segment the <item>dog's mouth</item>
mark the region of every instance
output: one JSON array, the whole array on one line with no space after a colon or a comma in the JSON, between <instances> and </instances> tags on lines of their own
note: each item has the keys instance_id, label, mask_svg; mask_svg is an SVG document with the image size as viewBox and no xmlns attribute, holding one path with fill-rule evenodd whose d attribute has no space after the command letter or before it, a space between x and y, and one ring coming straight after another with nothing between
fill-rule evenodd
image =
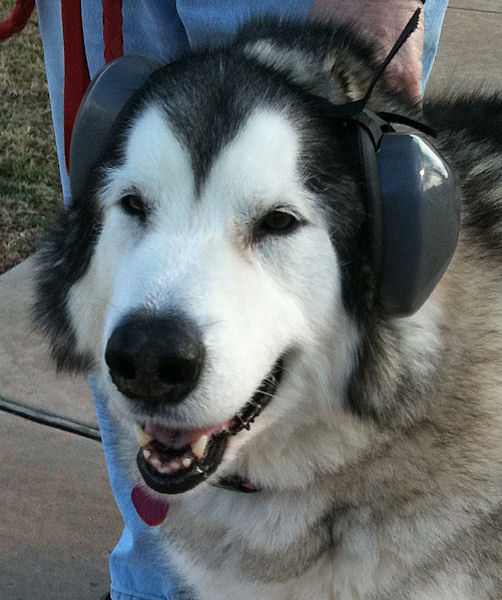
<instances>
[{"instance_id":1,"label":"dog's mouth","mask_svg":"<svg viewBox=\"0 0 502 600\"><path fill-rule=\"evenodd\" d=\"M229 437L236 435L244 429L248 430L255 419L270 402L274 396L281 379L283 370L283 357L276 361L270 373L262 382L252 397L236 415L221 425L212 428L193 430L182 430L169 428L149 422L142 427L137 427L137 437L140 447L137 457L137 464L144 481L151 489L164 494L174 494L186 492L200 484L214 473L222 461Z\"/></svg>"}]
</instances>

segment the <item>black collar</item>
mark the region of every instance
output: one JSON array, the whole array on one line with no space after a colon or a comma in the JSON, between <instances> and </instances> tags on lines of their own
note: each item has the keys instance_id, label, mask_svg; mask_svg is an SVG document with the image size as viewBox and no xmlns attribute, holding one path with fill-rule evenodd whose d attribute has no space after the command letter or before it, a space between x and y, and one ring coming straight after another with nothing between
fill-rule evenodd
<instances>
[{"instance_id":1,"label":"black collar","mask_svg":"<svg viewBox=\"0 0 502 600\"><path fill-rule=\"evenodd\" d=\"M228 476L219 478L213 483L212 481L212 486L223 488L232 491L247 493L255 493L261 491L260 489L255 487L237 474L233 474Z\"/></svg>"}]
</instances>

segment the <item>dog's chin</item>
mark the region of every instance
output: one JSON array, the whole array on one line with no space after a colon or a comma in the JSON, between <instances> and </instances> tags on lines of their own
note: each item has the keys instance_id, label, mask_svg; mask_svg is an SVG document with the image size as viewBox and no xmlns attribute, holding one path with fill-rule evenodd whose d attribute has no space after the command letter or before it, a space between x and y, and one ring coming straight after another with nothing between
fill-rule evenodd
<instances>
[{"instance_id":1,"label":"dog's chin","mask_svg":"<svg viewBox=\"0 0 502 600\"><path fill-rule=\"evenodd\" d=\"M281 356L275 363L272 369L253 395L238 413L221 425L205 429L183 430L169 428L149 422L143 428L138 428L138 440L141 446L136 458L139 471L146 485L155 491L164 494L177 494L186 492L201 484L217 471L224 458L229 437L237 435L244 429L249 430L252 423L272 400L278 388L283 372L283 359Z\"/></svg>"}]
</instances>

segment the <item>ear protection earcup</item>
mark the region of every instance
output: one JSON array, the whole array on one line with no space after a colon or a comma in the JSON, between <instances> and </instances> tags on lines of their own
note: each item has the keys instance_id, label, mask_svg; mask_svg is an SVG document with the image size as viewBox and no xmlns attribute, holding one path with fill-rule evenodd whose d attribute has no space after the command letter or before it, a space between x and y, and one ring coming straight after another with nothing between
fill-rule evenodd
<instances>
[{"instance_id":1,"label":"ear protection earcup","mask_svg":"<svg viewBox=\"0 0 502 600\"><path fill-rule=\"evenodd\" d=\"M102 68L93 79L80 105L73 128L70 149L70 165L69 170L71 191L73 198L77 198L84 191L89 174L94 166L98 163L104 148L108 134L116 118L126 103L160 65L151 58L140 56L125 56L111 62Z\"/></svg>"},{"instance_id":2,"label":"ear protection earcup","mask_svg":"<svg viewBox=\"0 0 502 600\"><path fill-rule=\"evenodd\" d=\"M436 286L447 267L455 251L459 234L461 202L457 179L446 161L427 141L415 134L383 132L378 141L364 126L358 125L357 130L359 153L370 214L370 238L372 257L378 273L379 289L379 302L386 316L403 317L411 315L420 308Z\"/></svg>"}]
</instances>

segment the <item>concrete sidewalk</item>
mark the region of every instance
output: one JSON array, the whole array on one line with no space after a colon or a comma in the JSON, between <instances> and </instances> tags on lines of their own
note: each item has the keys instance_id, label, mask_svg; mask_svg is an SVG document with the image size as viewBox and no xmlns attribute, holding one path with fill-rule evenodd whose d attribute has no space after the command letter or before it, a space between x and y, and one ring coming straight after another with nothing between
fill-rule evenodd
<instances>
[{"instance_id":1,"label":"concrete sidewalk","mask_svg":"<svg viewBox=\"0 0 502 600\"><path fill-rule=\"evenodd\" d=\"M14 600L50 600L54 599L97 600L108 586L107 555L120 535L121 523L110 492L100 446L97 442L52 429L0 412L0 447L3 463L1 472L0 529L0 596ZM85 377L55 376L46 356L46 348L39 335L32 331L27 311L31 292L32 264L31 259L0 277L0 396L92 426L97 424ZM431 93L447 87L452 90L474 88L483 83L487 89L502 89L502 46L499 41L502 28L502 2L498 0L454 0L448 9L437 59L429 87Z\"/></svg>"}]
</instances>

